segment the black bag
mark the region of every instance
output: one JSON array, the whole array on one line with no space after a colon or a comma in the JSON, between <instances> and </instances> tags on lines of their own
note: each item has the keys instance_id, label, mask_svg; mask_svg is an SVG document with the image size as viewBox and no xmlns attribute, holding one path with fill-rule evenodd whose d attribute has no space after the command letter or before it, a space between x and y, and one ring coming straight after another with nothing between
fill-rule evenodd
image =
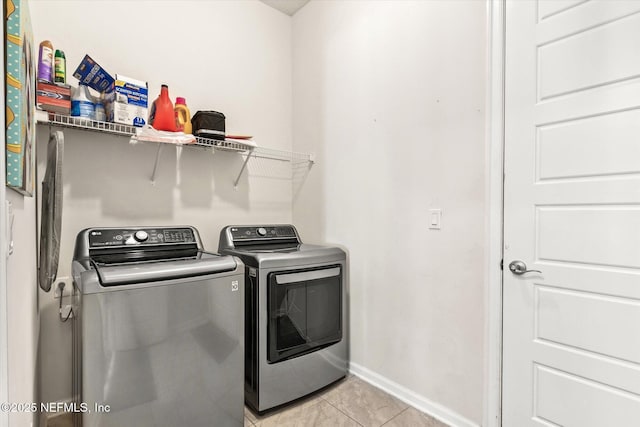
<instances>
[{"instance_id":1,"label":"black bag","mask_svg":"<svg viewBox=\"0 0 640 427\"><path fill-rule=\"evenodd\" d=\"M197 111L191 120L192 123L193 135L212 139L221 140L225 140L225 114L215 111Z\"/></svg>"}]
</instances>

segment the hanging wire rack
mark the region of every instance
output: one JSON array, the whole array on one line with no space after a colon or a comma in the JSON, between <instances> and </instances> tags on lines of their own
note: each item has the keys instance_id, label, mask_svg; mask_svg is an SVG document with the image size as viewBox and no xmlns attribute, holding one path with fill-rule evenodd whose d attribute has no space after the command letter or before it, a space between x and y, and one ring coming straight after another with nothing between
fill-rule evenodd
<instances>
[{"instance_id":1,"label":"hanging wire rack","mask_svg":"<svg viewBox=\"0 0 640 427\"><path fill-rule=\"evenodd\" d=\"M188 144L160 143L158 149L151 179L154 183L161 146L167 145L179 145L183 147L194 147L209 148L214 150L238 152L246 156L240 171L234 183L236 187L251 157L260 158L289 162L296 165L305 164L310 168L314 163L315 159L313 154L288 151L257 146L252 142L246 142L239 140L219 140L210 138L196 137L196 142ZM146 142L145 140L136 137L136 127L129 125L100 121L54 113L48 113L44 111L37 111L37 119L38 123L55 127L68 128L110 134L120 136L129 137L131 142Z\"/></svg>"}]
</instances>

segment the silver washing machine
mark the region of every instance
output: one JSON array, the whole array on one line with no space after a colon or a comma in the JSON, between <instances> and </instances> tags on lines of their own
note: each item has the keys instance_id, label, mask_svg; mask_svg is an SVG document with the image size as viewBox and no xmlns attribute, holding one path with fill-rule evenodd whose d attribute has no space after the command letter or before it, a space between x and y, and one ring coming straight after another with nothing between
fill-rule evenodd
<instances>
[{"instance_id":1,"label":"silver washing machine","mask_svg":"<svg viewBox=\"0 0 640 427\"><path fill-rule=\"evenodd\" d=\"M205 252L196 228L186 227L138 227L85 229L77 237L72 267L74 280L73 361L74 426L109 427L242 426L244 422L243 375L244 347L244 265L235 257Z\"/></svg>"},{"instance_id":2,"label":"silver washing machine","mask_svg":"<svg viewBox=\"0 0 640 427\"><path fill-rule=\"evenodd\" d=\"M348 372L347 294L346 253L339 248L304 244L293 225L263 225L259 226L227 226L221 232L218 252L239 257L246 265L245 288L245 400L255 411L262 412L287 403L320 389L344 377Z\"/></svg>"}]
</instances>

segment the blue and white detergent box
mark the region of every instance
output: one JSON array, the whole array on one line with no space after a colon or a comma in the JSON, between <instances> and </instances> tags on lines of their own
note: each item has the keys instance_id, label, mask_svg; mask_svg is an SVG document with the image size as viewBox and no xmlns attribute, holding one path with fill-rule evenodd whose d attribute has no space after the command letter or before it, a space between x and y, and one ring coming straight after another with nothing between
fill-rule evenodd
<instances>
[{"instance_id":1,"label":"blue and white detergent box","mask_svg":"<svg viewBox=\"0 0 640 427\"><path fill-rule=\"evenodd\" d=\"M107 116L107 120L111 122L137 126L142 127L147 123L148 117L148 83L142 81L116 74L115 80L109 91L105 92L105 108Z\"/></svg>"},{"instance_id":2,"label":"blue and white detergent box","mask_svg":"<svg viewBox=\"0 0 640 427\"><path fill-rule=\"evenodd\" d=\"M74 77L78 79L80 83L84 84L101 93L107 91L113 85L114 81L113 77L88 55L85 56L73 74Z\"/></svg>"}]
</instances>

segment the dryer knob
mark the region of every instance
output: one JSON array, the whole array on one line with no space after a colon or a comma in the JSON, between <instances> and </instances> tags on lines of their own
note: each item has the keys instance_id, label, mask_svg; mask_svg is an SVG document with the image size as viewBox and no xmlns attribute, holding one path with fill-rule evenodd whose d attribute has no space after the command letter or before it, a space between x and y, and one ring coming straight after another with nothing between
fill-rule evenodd
<instances>
[{"instance_id":1,"label":"dryer knob","mask_svg":"<svg viewBox=\"0 0 640 427\"><path fill-rule=\"evenodd\" d=\"M134 235L135 240L139 242L143 242L147 240L148 238L148 233L143 230L138 230L140 231L136 231Z\"/></svg>"},{"instance_id":2,"label":"dryer knob","mask_svg":"<svg viewBox=\"0 0 640 427\"><path fill-rule=\"evenodd\" d=\"M258 235L262 236L266 236L267 232L267 230L265 228L261 227L257 229L257 231Z\"/></svg>"}]
</instances>

